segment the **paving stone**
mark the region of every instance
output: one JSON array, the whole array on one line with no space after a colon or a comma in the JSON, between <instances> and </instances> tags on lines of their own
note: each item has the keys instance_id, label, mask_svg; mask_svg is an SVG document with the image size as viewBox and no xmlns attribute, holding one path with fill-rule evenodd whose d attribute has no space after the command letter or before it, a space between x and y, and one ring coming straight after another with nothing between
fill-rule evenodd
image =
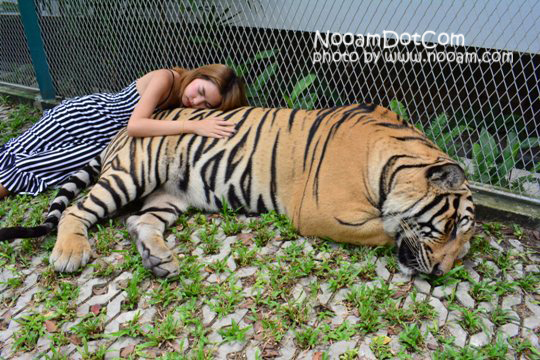
<instances>
[{"instance_id":1,"label":"paving stone","mask_svg":"<svg viewBox=\"0 0 540 360\"><path fill-rule=\"evenodd\" d=\"M522 300L522 295L520 294L512 294L504 297L502 301L502 306L501 304L502 309L512 309L513 306L521 304Z\"/></svg>"},{"instance_id":2,"label":"paving stone","mask_svg":"<svg viewBox=\"0 0 540 360\"><path fill-rule=\"evenodd\" d=\"M88 298L92 296L94 287L101 287L106 285L107 284L107 280L106 279L98 278L92 278L80 288L79 293L79 295L76 301L77 304L80 304Z\"/></svg>"},{"instance_id":3,"label":"paving stone","mask_svg":"<svg viewBox=\"0 0 540 360\"><path fill-rule=\"evenodd\" d=\"M219 249L221 251L217 254L209 256L205 254L202 258L203 262L207 264L214 263L212 262L220 261L224 259L231 254L231 245L236 241L236 237L235 236L231 236L226 238L221 242ZM203 254L197 254L200 255L204 255L204 251ZM203 249L201 248L198 248L195 250L199 249Z\"/></svg>"},{"instance_id":4,"label":"paving stone","mask_svg":"<svg viewBox=\"0 0 540 360\"><path fill-rule=\"evenodd\" d=\"M308 289L310 289L311 285L312 285L318 282L318 280L316 276L311 275L311 276L301 278L298 283L307 288Z\"/></svg>"},{"instance_id":5,"label":"paving stone","mask_svg":"<svg viewBox=\"0 0 540 360\"><path fill-rule=\"evenodd\" d=\"M41 288L37 286L34 286L25 292L18 298L16 303L15 305L12 309L13 313L16 313L20 311L28 305L31 301L34 294L41 290Z\"/></svg>"},{"instance_id":6,"label":"paving stone","mask_svg":"<svg viewBox=\"0 0 540 360\"><path fill-rule=\"evenodd\" d=\"M502 333L505 338L511 338L518 335L519 333L519 326L515 324L509 323L499 327L498 331Z\"/></svg>"},{"instance_id":7,"label":"paving stone","mask_svg":"<svg viewBox=\"0 0 540 360\"><path fill-rule=\"evenodd\" d=\"M333 294L328 283L322 283L320 287L320 290L317 296L317 298L321 304L326 305Z\"/></svg>"},{"instance_id":8,"label":"paving stone","mask_svg":"<svg viewBox=\"0 0 540 360\"><path fill-rule=\"evenodd\" d=\"M439 326L441 326L445 325L448 314L448 310L446 308L439 299L432 297L429 298L429 303L433 306L438 315L438 322Z\"/></svg>"},{"instance_id":9,"label":"paving stone","mask_svg":"<svg viewBox=\"0 0 540 360\"><path fill-rule=\"evenodd\" d=\"M108 283L107 287L106 292L100 295L95 295L91 297L83 303L77 308L77 316L84 316L90 312L90 307L94 305L101 305L105 306L111 300L116 296L123 291L120 287L121 282L129 280L133 275L125 271L112 281ZM119 306L112 306L107 309L107 319L109 319L117 314L120 310Z\"/></svg>"},{"instance_id":10,"label":"paving stone","mask_svg":"<svg viewBox=\"0 0 540 360\"><path fill-rule=\"evenodd\" d=\"M258 346L258 342L254 341L250 341L245 350L244 349L244 354L246 358L246 360L257 360L261 358L262 351L261 350ZM283 340L282 343L283 345Z\"/></svg>"},{"instance_id":11,"label":"paving stone","mask_svg":"<svg viewBox=\"0 0 540 360\"><path fill-rule=\"evenodd\" d=\"M539 301L537 301L529 295L527 293L524 297L524 300L525 304L530 311L534 313L536 317L540 318L540 306L535 304Z\"/></svg>"},{"instance_id":12,"label":"paving stone","mask_svg":"<svg viewBox=\"0 0 540 360\"><path fill-rule=\"evenodd\" d=\"M390 273L387 269L386 264L387 266L387 259L383 257L379 257L377 260L375 270L378 277L380 277L386 281L388 280L391 274Z\"/></svg>"},{"instance_id":13,"label":"paving stone","mask_svg":"<svg viewBox=\"0 0 540 360\"><path fill-rule=\"evenodd\" d=\"M328 349L328 354L330 359L336 359L340 357L338 356L346 352L355 348L357 343L357 341L340 341L333 343Z\"/></svg>"},{"instance_id":14,"label":"paving stone","mask_svg":"<svg viewBox=\"0 0 540 360\"><path fill-rule=\"evenodd\" d=\"M515 268L511 271L512 275L515 279L519 279L523 278L524 274L523 268L523 264L519 263L518 263L513 267Z\"/></svg>"},{"instance_id":15,"label":"paving stone","mask_svg":"<svg viewBox=\"0 0 540 360\"><path fill-rule=\"evenodd\" d=\"M537 334L532 330L525 328L521 328L521 337L524 338L528 339L531 343L531 345L537 349L539 349L540 347L539 339Z\"/></svg>"},{"instance_id":16,"label":"paving stone","mask_svg":"<svg viewBox=\"0 0 540 360\"><path fill-rule=\"evenodd\" d=\"M432 293L432 297L433 296L440 299L443 298L450 296L456 288L458 284L452 284L454 285L446 286L442 285L434 288Z\"/></svg>"},{"instance_id":17,"label":"paving stone","mask_svg":"<svg viewBox=\"0 0 540 360\"><path fill-rule=\"evenodd\" d=\"M523 253L524 251L523 245L522 245L521 241L520 241L516 239L507 239L508 241L518 252Z\"/></svg>"},{"instance_id":18,"label":"paving stone","mask_svg":"<svg viewBox=\"0 0 540 360\"><path fill-rule=\"evenodd\" d=\"M332 299L332 303L339 304L344 302L349 294L350 294L350 289L348 288L342 288L336 292L334 298Z\"/></svg>"},{"instance_id":19,"label":"paving stone","mask_svg":"<svg viewBox=\"0 0 540 360\"><path fill-rule=\"evenodd\" d=\"M530 260L537 263L540 263L540 257L539 255L533 254L532 253L528 255Z\"/></svg>"},{"instance_id":20,"label":"paving stone","mask_svg":"<svg viewBox=\"0 0 540 360\"><path fill-rule=\"evenodd\" d=\"M481 277L474 269L475 268L470 267L466 267L466 269L469 274L469 275L473 281L478 282L480 281Z\"/></svg>"},{"instance_id":21,"label":"paving stone","mask_svg":"<svg viewBox=\"0 0 540 360\"><path fill-rule=\"evenodd\" d=\"M477 308L482 309L489 313L493 311L495 308L497 304L497 302L498 301L494 300L491 302L482 302L477 305Z\"/></svg>"},{"instance_id":22,"label":"paving stone","mask_svg":"<svg viewBox=\"0 0 540 360\"><path fill-rule=\"evenodd\" d=\"M481 347L486 345L490 342L491 338L491 336L490 335L485 333L486 332L481 332L471 336L469 343L471 345L477 347Z\"/></svg>"},{"instance_id":23,"label":"paving stone","mask_svg":"<svg viewBox=\"0 0 540 360\"><path fill-rule=\"evenodd\" d=\"M209 306L205 304L202 308L203 321L203 325L206 326L207 326L213 321L217 314L213 311L211 310Z\"/></svg>"},{"instance_id":24,"label":"paving stone","mask_svg":"<svg viewBox=\"0 0 540 360\"><path fill-rule=\"evenodd\" d=\"M411 281L412 277L410 275L406 275L400 272L396 272L398 273L394 273L392 278L391 282L395 284L405 283Z\"/></svg>"},{"instance_id":25,"label":"paving stone","mask_svg":"<svg viewBox=\"0 0 540 360\"><path fill-rule=\"evenodd\" d=\"M120 325L124 324L134 319L138 312L139 314L139 318L138 323L142 325L150 322L154 316L157 310L154 306L143 310L139 309L126 312L124 312L119 315L107 324L105 328L105 333L112 333L117 331L120 329Z\"/></svg>"},{"instance_id":26,"label":"paving stone","mask_svg":"<svg viewBox=\"0 0 540 360\"><path fill-rule=\"evenodd\" d=\"M503 253L506 251L493 239L490 239L490 246L494 248L500 252Z\"/></svg>"},{"instance_id":27,"label":"paving stone","mask_svg":"<svg viewBox=\"0 0 540 360\"><path fill-rule=\"evenodd\" d=\"M109 360L118 359L120 358L120 353L122 349L132 345L136 345L142 341L139 339L127 337L123 337L113 343L108 349L107 353L105 355L105 360Z\"/></svg>"},{"instance_id":28,"label":"paving stone","mask_svg":"<svg viewBox=\"0 0 540 360\"><path fill-rule=\"evenodd\" d=\"M227 280L230 275L230 273L226 272L228 273L214 273L207 277L206 281L214 284L218 284L222 283Z\"/></svg>"},{"instance_id":29,"label":"paving stone","mask_svg":"<svg viewBox=\"0 0 540 360\"><path fill-rule=\"evenodd\" d=\"M248 311L248 309L241 309L220 319L216 320L216 321L212 326L213 329L217 330L223 327L230 326L233 320L237 323L240 323L241 319L245 316Z\"/></svg>"},{"instance_id":30,"label":"paving stone","mask_svg":"<svg viewBox=\"0 0 540 360\"><path fill-rule=\"evenodd\" d=\"M217 359L221 359L226 360L228 354L241 351L243 348L245 344L245 342L233 341L235 342L226 342L219 346L215 354L216 358Z\"/></svg>"},{"instance_id":31,"label":"paving stone","mask_svg":"<svg viewBox=\"0 0 540 360\"><path fill-rule=\"evenodd\" d=\"M449 331L449 334L455 338L454 343L455 345L460 347L464 347L467 339L467 333L460 325L455 322L447 322L446 326Z\"/></svg>"},{"instance_id":32,"label":"paving stone","mask_svg":"<svg viewBox=\"0 0 540 360\"><path fill-rule=\"evenodd\" d=\"M527 265L525 268L525 272L528 273L540 272L540 267L538 265L532 264L534 265Z\"/></svg>"},{"instance_id":33,"label":"paving stone","mask_svg":"<svg viewBox=\"0 0 540 360\"><path fill-rule=\"evenodd\" d=\"M523 325L525 328L534 329L538 327L540 327L540 319L539 317L534 315L534 316L529 317L524 319L523 321Z\"/></svg>"},{"instance_id":34,"label":"paving stone","mask_svg":"<svg viewBox=\"0 0 540 360\"><path fill-rule=\"evenodd\" d=\"M299 284L296 284L292 291L291 295L292 295L293 302L300 303L304 301L307 296L307 294L303 286Z\"/></svg>"},{"instance_id":35,"label":"paving stone","mask_svg":"<svg viewBox=\"0 0 540 360\"><path fill-rule=\"evenodd\" d=\"M359 347L358 358L361 359L370 360L374 360L378 359L376 357L373 353L369 345L371 341L371 338L367 338L361 342Z\"/></svg>"},{"instance_id":36,"label":"paving stone","mask_svg":"<svg viewBox=\"0 0 540 360\"><path fill-rule=\"evenodd\" d=\"M102 346L106 346L106 340L95 340L93 341L88 341L86 345L89 354L95 354L98 349ZM83 359L83 357L81 353L83 351L78 351L70 355L70 360L79 360Z\"/></svg>"},{"instance_id":37,"label":"paving stone","mask_svg":"<svg viewBox=\"0 0 540 360\"><path fill-rule=\"evenodd\" d=\"M240 278L247 277L251 276L255 274L259 271L259 268L252 266L250 267L244 267L239 269L236 273L236 277Z\"/></svg>"},{"instance_id":38,"label":"paving stone","mask_svg":"<svg viewBox=\"0 0 540 360\"><path fill-rule=\"evenodd\" d=\"M404 309L405 308L410 306L413 302L412 295L410 294L408 294L403 304ZM421 302L425 300L427 297L427 295L422 293L417 293L416 296L416 300L417 302Z\"/></svg>"},{"instance_id":39,"label":"paving stone","mask_svg":"<svg viewBox=\"0 0 540 360\"><path fill-rule=\"evenodd\" d=\"M417 276L414 280L414 284L417 289L420 293L429 294L429 293L431 289L431 285L425 280L418 277Z\"/></svg>"},{"instance_id":40,"label":"paving stone","mask_svg":"<svg viewBox=\"0 0 540 360\"><path fill-rule=\"evenodd\" d=\"M281 342L280 355L275 359L284 360L288 360L293 359L296 353L297 348L294 339L294 333L290 329L284 336ZM247 356L247 351L246 354Z\"/></svg>"},{"instance_id":41,"label":"paving stone","mask_svg":"<svg viewBox=\"0 0 540 360\"><path fill-rule=\"evenodd\" d=\"M266 246L261 249L260 249L258 253L262 256L274 254L277 256L277 253L280 248L282 244L282 241L279 241L275 239L271 241L266 245Z\"/></svg>"},{"instance_id":42,"label":"paving stone","mask_svg":"<svg viewBox=\"0 0 540 360\"><path fill-rule=\"evenodd\" d=\"M474 299L470 296L469 292L470 288L470 284L465 282L461 282L460 284L459 282L456 292L456 296L457 300L459 300L462 305L469 308L474 308L475 304L475 303Z\"/></svg>"}]
</instances>

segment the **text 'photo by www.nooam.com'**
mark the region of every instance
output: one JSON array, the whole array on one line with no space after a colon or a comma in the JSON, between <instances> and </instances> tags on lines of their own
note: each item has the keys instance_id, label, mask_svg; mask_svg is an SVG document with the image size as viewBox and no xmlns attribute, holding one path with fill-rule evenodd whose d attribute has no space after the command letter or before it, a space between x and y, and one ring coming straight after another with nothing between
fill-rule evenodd
<instances>
[{"instance_id":1,"label":"text 'photo by www.nooam.com'","mask_svg":"<svg viewBox=\"0 0 540 360\"><path fill-rule=\"evenodd\" d=\"M465 38L464 34L444 33L436 33L432 31L426 31L420 34L416 33L399 33L385 29L382 34L374 33L361 34L315 31L312 59L313 63L326 63L337 62L354 63L358 62L365 63L376 63L380 62L401 63L411 62L419 63L451 62L460 64L473 63L512 63L514 54L506 51L486 50L481 52L473 51L435 50L439 45L465 49ZM409 47L415 45L413 49Z\"/></svg>"}]
</instances>

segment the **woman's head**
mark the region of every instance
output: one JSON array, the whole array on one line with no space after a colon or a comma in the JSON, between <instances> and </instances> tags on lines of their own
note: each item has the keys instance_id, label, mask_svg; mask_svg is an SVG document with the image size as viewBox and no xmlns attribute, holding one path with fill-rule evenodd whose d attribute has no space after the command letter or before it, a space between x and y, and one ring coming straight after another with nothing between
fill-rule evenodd
<instances>
[{"instance_id":1,"label":"woman's head","mask_svg":"<svg viewBox=\"0 0 540 360\"><path fill-rule=\"evenodd\" d=\"M248 105L245 93L244 83L235 73L232 69L225 65L219 64L211 64L189 71L182 72L183 77L180 86L179 94L182 105L187 107L204 108L215 108L220 110L227 111L239 107Z\"/></svg>"}]
</instances>

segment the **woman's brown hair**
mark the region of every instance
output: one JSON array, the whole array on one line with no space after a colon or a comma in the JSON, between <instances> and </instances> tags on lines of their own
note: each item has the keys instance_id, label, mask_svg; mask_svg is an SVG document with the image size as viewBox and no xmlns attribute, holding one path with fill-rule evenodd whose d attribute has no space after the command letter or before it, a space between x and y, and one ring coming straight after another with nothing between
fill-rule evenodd
<instances>
[{"instance_id":1,"label":"woman's brown hair","mask_svg":"<svg viewBox=\"0 0 540 360\"><path fill-rule=\"evenodd\" d=\"M196 79L201 79L210 81L217 86L222 97L222 103L216 108L225 111L248 105L245 91L245 87L243 79L237 76L233 69L223 64L210 64L192 70L188 70L177 67L173 69L180 74L181 79L177 93L180 100L187 85Z\"/></svg>"}]
</instances>

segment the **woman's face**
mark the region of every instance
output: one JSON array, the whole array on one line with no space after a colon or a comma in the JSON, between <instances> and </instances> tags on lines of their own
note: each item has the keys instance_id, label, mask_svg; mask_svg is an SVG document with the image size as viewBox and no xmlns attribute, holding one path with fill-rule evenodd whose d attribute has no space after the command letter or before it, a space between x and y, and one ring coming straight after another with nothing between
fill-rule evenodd
<instances>
[{"instance_id":1,"label":"woman's face","mask_svg":"<svg viewBox=\"0 0 540 360\"><path fill-rule=\"evenodd\" d=\"M222 98L216 85L210 81L202 79L195 79L187 85L182 96L182 102L183 106L187 107L200 109L207 108L217 108L221 104Z\"/></svg>"}]
</instances>

